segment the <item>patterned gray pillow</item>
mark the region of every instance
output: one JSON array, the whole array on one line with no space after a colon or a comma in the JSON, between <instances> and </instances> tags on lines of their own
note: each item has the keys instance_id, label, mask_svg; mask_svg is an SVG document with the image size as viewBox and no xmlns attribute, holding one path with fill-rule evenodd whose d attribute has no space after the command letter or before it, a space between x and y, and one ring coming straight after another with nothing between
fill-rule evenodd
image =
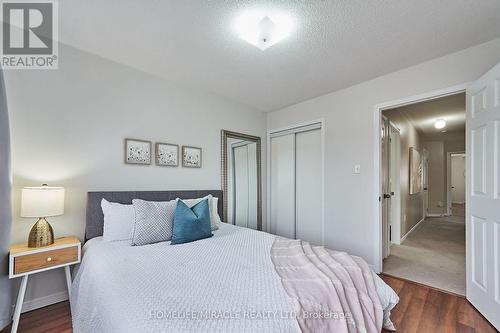
<instances>
[{"instance_id":1,"label":"patterned gray pillow","mask_svg":"<svg viewBox=\"0 0 500 333\"><path fill-rule=\"evenodd\" d=\"M133 205L135 212L135 223L132 240L132 245L144 245L171 240L173 224L176 207L176 200L172 200L167 202L162 202L146 201L138 199L133 199Z\"/></svg>"}]
</instances>

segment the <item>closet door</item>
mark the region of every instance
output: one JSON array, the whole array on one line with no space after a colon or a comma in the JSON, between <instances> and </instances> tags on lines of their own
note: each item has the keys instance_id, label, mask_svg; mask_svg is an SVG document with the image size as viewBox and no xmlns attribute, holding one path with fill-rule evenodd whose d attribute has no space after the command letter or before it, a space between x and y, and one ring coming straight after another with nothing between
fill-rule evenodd
<instances>
[{"instance_id":1,"label":"closet door","mask_svg":"<svg viewBox=\"0 0 500 333\"><path fill-rule=\"evenodd\" d=\"M295 162L296 174L295 178L296 202L296 238L306 241L316 245L322 245L322 183L322 152L321 129L309 130L311 131L300 132L296 134L295 147L295 152L296 158Z\"/></svg>"},{"instance_id":2,"label":"closet door","mask_svg":"<svg viewBox=\"0 0 500 333\"><path fill-rule=\"evenodd\" d=\"M289 238L295 238L295 134L290 134L271 138L270 185L270 233Z\"/></svg>"}]
</instances>

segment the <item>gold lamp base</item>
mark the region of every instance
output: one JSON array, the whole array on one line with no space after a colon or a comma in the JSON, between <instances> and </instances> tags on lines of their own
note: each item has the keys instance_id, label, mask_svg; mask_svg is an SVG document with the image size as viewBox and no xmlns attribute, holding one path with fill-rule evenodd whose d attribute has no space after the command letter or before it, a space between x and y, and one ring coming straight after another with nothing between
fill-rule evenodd
<instances>
[{"instance_id":1,"label":"gold lamp base","mask_svg":"<svg viewBox=\"0 0 500 333\"><path fill-rule=\"evenodd\" d=\"M51 226L45 218L40 218L34 225L31 230L29 234L28 243L28 247L34 248L37 247L41 247L50 245L54 243L54 234L53 230Z\"/></svg>"}]
</instances>

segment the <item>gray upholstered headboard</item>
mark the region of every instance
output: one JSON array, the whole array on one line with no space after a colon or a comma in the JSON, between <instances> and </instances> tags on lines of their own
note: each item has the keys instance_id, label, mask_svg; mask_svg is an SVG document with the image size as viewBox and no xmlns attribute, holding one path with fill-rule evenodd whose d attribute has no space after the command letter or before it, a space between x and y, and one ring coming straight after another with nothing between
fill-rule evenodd
<instances>
[{"instance_id":1,"label":"gray upholstered headboard","mask_svg":"<svg viewBox=\"0 0 500 333\"><path fill-rule=\"evenodd\" d=\"M223 206L223 194L222 190L192 190L190 191L129 191L107 192L88 192L87 201L86 226L85 233L85 241L103 235L103 229L104 218L101 206L101 200L104 198L109 201L125 204L131 204L133 199L139 199L151 201L169 201L177 198L186 199L200 198L210 194L215 197L219 198L217 207L219 215L222 216Z\"/></svg>"}]
</instances>

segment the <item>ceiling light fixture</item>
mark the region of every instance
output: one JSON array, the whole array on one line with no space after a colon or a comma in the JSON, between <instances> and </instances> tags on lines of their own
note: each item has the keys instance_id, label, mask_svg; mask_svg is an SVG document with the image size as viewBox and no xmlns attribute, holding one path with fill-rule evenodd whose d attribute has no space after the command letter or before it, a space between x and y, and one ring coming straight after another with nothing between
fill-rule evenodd
<instances>
[{"instance_id":1,"label":"ceiling light fixture","mask_svg":"<svg viewBox=\"0 0 500 333\"><path fill-rule=\"evenodd\" d=\"M446 125L446 121L443 119L439 119L434 123L434 127L437 129L441 129L445 127Z\"/></svg>"},{"instance_id":2,"label":"ceiling light fixture","mask_svg":"<svg viewBox=\"0 0 500 333\"><path fill-rule=\"evenodd\" d=\"M287 37L292 30L293 26L292 20L289 16L282 14L266 14L262 12L252 11L243 14L236 19L236 29L239 37L262 50L266 49Z\"/></svg>"}]
</instances>

